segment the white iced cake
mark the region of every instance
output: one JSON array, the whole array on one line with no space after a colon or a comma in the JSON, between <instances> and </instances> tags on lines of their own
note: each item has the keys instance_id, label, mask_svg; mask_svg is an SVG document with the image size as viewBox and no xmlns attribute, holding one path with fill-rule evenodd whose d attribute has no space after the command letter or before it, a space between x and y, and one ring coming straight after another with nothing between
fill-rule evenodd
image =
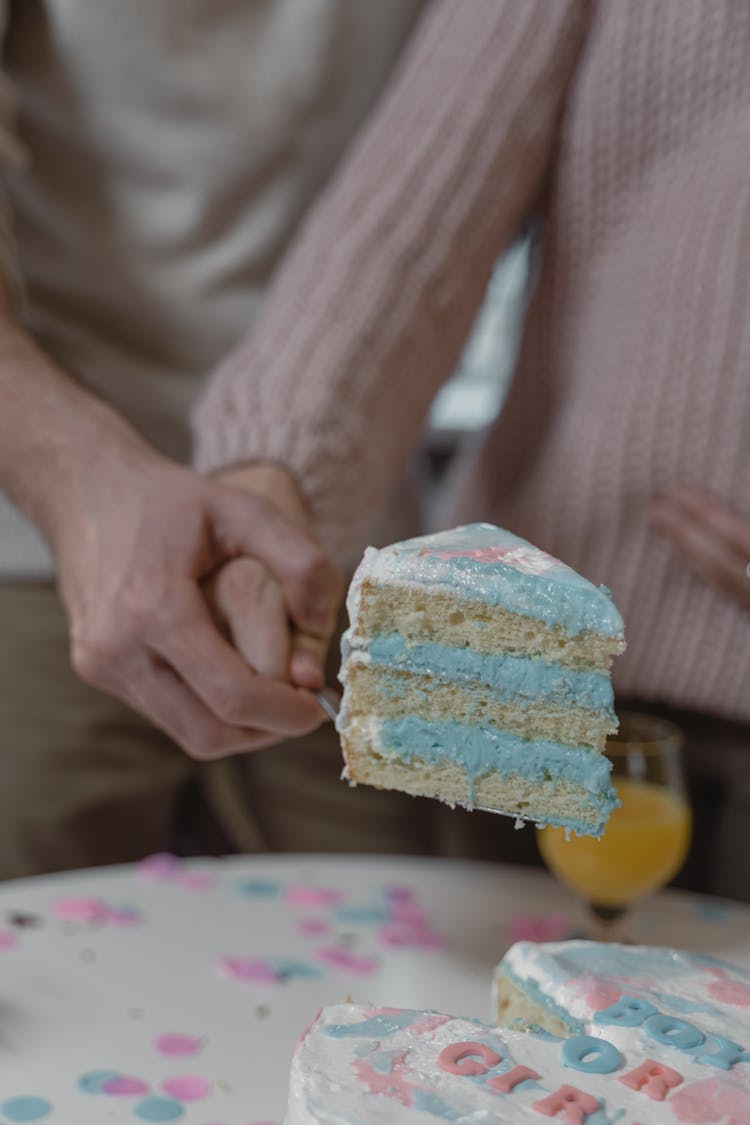
<instances>
[{"instance_id":1,"label":"white iced cake","mask_svg":"<svg viewBox=\"0 0 750 1125\"><path fill-rule=\"evenodd\" d=\"M748 1125L750 1118L750 978L736 968L707 958L691 958L669 950L635 949L597 959L602 948L589 945L587 950L576 949L573 964L566 961L564 952L533 955L533 946L510 958L521 978L527 968L532 1016L552 1002L556 1019L563 1007L571 1016L561 1037L526 1019L527 1031L492 1028L475 1021L430 1012L342 1005L324 1009L299 1041L293 1061L286 1125L361 1125L453 1122L459 1125L499 1125L553 1121L579 1125Z\"/></svg>"}]
</instances>

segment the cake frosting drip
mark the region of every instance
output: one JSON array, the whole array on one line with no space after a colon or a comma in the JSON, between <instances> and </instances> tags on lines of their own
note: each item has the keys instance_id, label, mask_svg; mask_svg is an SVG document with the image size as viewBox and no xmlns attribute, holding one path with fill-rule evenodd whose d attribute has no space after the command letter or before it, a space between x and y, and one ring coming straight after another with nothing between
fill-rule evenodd
<instances>
[{"instance_id":1,"label":"cake frosting drip","mask_svg":"<svg viewBox=\"0 0 750 1125\"><path fill-rule=\"evenodd\" d=\"M502 776L517 775L536 781L545 781L562 778L582 785L594 800L604 819L618 803L610 782L611 762L605 757L583 748L576 748L547 740L527 740L504 730L448 721L424 720L417 716L409 716L402 719L382 719L379 728L379 743L382 751L408 763L417 759L434 765L449 761L459 764L473 783L492 771Z\"/></svg>"},{"instance_id":2,"label":"cake frosting drip","mask_svg":"<svg viewBox=\"0 0 750 1125\"><path fill-rule=\"evenodd\" d=\"M478 1022L418 1011L342 1005L323 1010L299 1045L293 1061L286 1125L369 1125L382 1122L433 1125L447 1121L465 1125L487 1125L552 1120L581 1125L743 1125L750 1121L750 1064L739 1060L724 1070L703 1059L700 1051L679 1047L669 1033L670 1024L652 1018L653 1035L613 1022L565 1039L490 1028Z\"/></svg>"},{"instance_id":3,"label":"cake frosting drip","mask_svg":"<svg viewBox=\"0 0 750 1125\"><path fill-rule=\"evenodd\" d=\"M589 630L619 639L623 633L623 622L606 587L597 587L563 563L509 532L488 524L474 524L409 540L378 550L368 548L355 576L348 605L350 619L355 620L361 583L366 576L382 582L395 581L451 591L460 596L502 606L512 612L561 628L573 636Z\"/></svg>"}]
</instances>

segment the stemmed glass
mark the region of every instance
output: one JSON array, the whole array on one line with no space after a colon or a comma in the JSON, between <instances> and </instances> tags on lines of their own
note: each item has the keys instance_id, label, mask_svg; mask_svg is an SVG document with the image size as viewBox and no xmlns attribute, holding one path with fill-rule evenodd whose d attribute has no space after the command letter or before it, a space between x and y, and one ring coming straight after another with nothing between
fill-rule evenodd
<instances>
[{"instance_id":1,"label":"stemmed glass","mask_svg":"<svg viewBox=\"0 0 750 1125\"><path fill-rule=\"evenodd\" d=\"M664 719L627 711L621 714L619 732L607 740L606 753L613 763L612 780L622 806L612 813L601 840L583 836L566 837L563 829L549 827L537 830L537 841L544 862L561 881L583 899L588 909L588 936L600 940L622 939L626 914L635 901L667 884L679 871L687 855L691 830L691 815L686 791L681 751L683 740L681 729Z\"/></svg>"}]
</instances>

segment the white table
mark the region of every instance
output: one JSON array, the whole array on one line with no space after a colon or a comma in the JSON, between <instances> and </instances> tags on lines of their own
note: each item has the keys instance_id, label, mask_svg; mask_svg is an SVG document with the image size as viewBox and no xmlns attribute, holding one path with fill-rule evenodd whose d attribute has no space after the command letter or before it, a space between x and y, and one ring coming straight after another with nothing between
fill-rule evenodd
<instances>
[{"instance_id":1,"label":"white table","mask_svg":"<svg viewBox=\"0 0 750 1125\"><path fill-rule=\"evenodd\" d=\"M488 1019L490 970L514 937L558 938L574 919L568 895L541 871L423 858L272 857L107 869L0 884L0 1123L34 1120L62 1125L100 1125L148 1120L177 1120L189 1125L252 1125L283 1120L289 1062L295 1039L321 1005L347 998L394 1006L427 1007ZM640 941L705 950L750 967L750 907L668 892L642 908L633 932ZM159 1039L169 1033L188 1037L181 1040ZM167 1053L181 1046L193 1054Z\"/></svg>"}]
</instances>

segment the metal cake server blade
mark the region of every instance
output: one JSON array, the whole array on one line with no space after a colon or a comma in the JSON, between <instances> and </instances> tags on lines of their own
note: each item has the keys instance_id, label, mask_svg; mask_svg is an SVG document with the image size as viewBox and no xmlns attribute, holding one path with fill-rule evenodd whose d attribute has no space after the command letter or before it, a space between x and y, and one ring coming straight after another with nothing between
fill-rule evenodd
<instances>
[{"instance_id":1,"label":"metal cake server blade","mask_svg":"<svg viewBox=\"0 0 750 1125\"><path fill-rule=\"evenodd\" d=\"M330 719L335 723L338 717L340 700L332 691L326 690L326 691L315 693L316 698L323 709Z\"/></svg>"}]
</instances>

